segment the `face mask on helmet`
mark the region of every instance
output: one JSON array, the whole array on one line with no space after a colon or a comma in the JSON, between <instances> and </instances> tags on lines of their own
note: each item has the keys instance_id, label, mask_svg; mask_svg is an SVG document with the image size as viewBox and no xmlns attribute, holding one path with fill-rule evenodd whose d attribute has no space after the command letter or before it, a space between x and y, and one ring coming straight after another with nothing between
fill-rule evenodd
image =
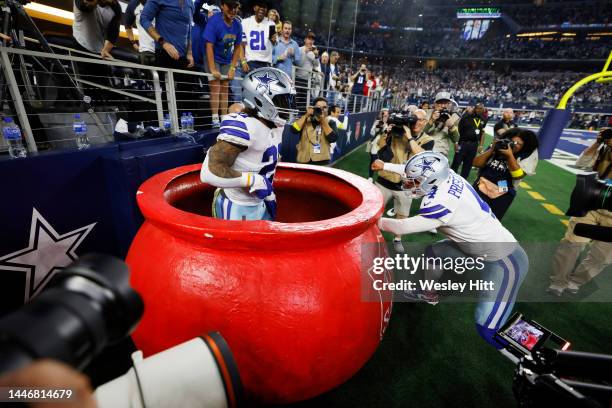
<instances>
[{"instance_id":1,"label":"face mask on helmet","mask_svg":"<svg viewBox=\"0 0 612 408\"><path fill-rule=\"evenodd\" d=\"M243 103L248 107L256 111L258 117L273 123L278 127L284 126L292 117L296 112L293 101L295 92L290 79L284 72L274 68L260 68L249 73L245 78L242 85Z\"/></svg>"},{"instance_id":2,"label":"face mask on helmet","mask_svg":"<svg viewBox=\"0 0 612 408\"><path fill-rule=\"evenodd\" d=\"M401 185L403 190L406 191L411 198L416 198L425 196L446 180L449 174L448 165L448 161L442 156L437 153L428 152L424 152L416 155L407 162L405 170L405 174L403 175Z\"/></svg>"}]
</instances>

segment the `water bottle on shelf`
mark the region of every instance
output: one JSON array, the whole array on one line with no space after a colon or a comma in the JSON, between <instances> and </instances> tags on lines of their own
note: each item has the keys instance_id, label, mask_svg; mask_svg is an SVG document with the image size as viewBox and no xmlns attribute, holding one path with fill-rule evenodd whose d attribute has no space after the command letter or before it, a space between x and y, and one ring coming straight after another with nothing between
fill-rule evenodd
<instances>
[{"instance_id":1,"label":"water bottle on shelf","mask_svg":"<svg viewBox=\"0 0 612 408\"><path fill-rule=\"evenodd\" d=\"M189 123L188 130L189 133L194 133L195 131L195 119L192 113L190 111L188 114Z\"/></svg>"},{"instance_id":2,"label":"water bottle on shelf","mask_svg":"<svg viewBox=\"0 0 612 408\"><path fill-rule=\"evenodd\" d=\"M180 120L180 132L183 134L188 133L189 122L189 118L187 117L187 113L184 112L181 117Z\"/></svg>"},{"instance_id":3,"label":"water bottle on shelf","mask_svg":"<svg viewBox=\"0 0 612 408\"><path fill-rule=\"evenodd\" d=\"M87 126L85 121L81 120L80 114L75 114L74 117L73 129L75 136L77 146L79 150L84 149L90 147L90 143L87 134Z\"/></svg>"},{"instance_id":4,"label":"water bottle on shelf","mask_svg":"<svg viewBox=\"0 0 612 408\"><path fill-rule=\"evenodd\" d=\"M27 151L23 145L22 136L20 128L13 121L12 117L5 117L2 130L3 136L8 146L9 154L11 158L25 158L27 155Z\"/></svg>"},{"instance_id":5,"label":"water bottle on shelf","mask_svg":"<svg viewBox=\"0 0 612 408\"><path fill-rule=\"evenodd\" d=\"M171 130L172 126L170 116L169 114L166 114L163 121L163 128L166 132L171 133L172 129Z\"/></svg>"}]
</instances>

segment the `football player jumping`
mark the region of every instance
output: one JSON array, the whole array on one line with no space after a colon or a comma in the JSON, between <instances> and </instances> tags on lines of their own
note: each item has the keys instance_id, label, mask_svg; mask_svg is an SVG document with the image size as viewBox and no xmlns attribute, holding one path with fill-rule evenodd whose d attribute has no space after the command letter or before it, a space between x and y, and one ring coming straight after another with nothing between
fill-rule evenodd
<instances>
[{"instance_id":1,"label":"football player jumping","mask_svg":"<svg viewBox=\"0 0 612 408\"><path fill-rule=\"evenodd\" d=\"M504 347L494 339L494 334L510 316L520 286L528 271L529 264L527 255L511 233L498 221L487 204L483 201L468 182L450 169L447 158L436 152L427 151L414 155L405 165L387 163L377 160L371 165L374 170L382 169L395 172L401 175L404 189L409 191L414 198L423 197L419 213L415 216L404 219L380 218L379 229L398 235L425 232L435 228L449 239L432 244L426 250L426 257L432 258L484 257L483 279L494 282L492 291L480 299L475 310L476 327L479 334L488 342L498 348ZM437 292L408 292L407 295L434 304L438 302ZM435 278L439 278L443 271L434 271Z\"/></svg>"},{"instance_id":2,"label":"football player jumping","mask_svg":"<svg viewBox=\"0 0 612 408\"><path fill-rule=\"evenodd\" d=\"M276 216L276 199L273 189L273 179L279 155L284 125L293 113L292 106L295 90L288 75L275 68L265 67L249 72L242 81L242 102L245 107L243 112L230 114L223 117L216 143L208 152L203 164L200 175L201 181L217 187L213 200L212 211L214 217L229 220L274 220Z\"/></svg>"}]
</instances>

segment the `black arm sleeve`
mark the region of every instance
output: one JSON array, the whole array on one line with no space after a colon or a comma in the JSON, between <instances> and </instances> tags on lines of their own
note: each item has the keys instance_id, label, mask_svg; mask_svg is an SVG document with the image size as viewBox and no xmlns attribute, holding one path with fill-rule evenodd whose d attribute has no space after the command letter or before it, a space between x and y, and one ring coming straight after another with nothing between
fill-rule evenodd
<instances>
[{"instance_id":1,"label":"black arm sleeve","mask_svg":"<svg viewBox=\"0 0 612 408\"><path fill-rule=\"evenodd\" d=\"M84 1L82 0L74 0L74 2L76 6L80 11L85 12L89 12L93 11L96 6L86 5Z\"/></svg>"},{"instance_id":2,"label":"black arm sleeve","mask_svg":"<svg viewBox=\"0 0 612 408\"><path fill-rule=\"evenodd\" d=\"M329 125L332 129L332 131L330 134L326 135L326 137L329 142L329 143L333 143L337 141L338 137L337 130L337 126L335 122L331 121L329 121Z\"/></svg>"},{"instance_id":3,"label":"black arm sleeve","mask_svg":"<svg viewBox=\"0 0 612 408\"><path fill-rule=\"evenodd\" d=\"M136 17L134 13L136 8L139 4L139 0L131 0L128 5L125 12L124 19L124 24L126 28L131 28L135 27Z\"/></svg>"},{"instance_id":4,"label":"black arm sleeve","mask_svg":"<svg viewBox=\"0 0 612 408\"><path fill-rule=\"evenodd\" d=\"M389 145L386 145L379 149L379 150L377 154L378 155L378 159L382 160L384 162L388 162L389 164L392 160L394 156L392 150Z\"/></svg>"},{"instance_id":5,"label":"black arm sleeve","mask_svg":"<svg viewBox=\"0 0 612 408\"><path fill-rule=\"evenodd\" d=\"M122 11L118 1L114 1L110 7L111 7L115 14L115 15L109 24L106 31L106 35L105 39L115 45L117 41L118 41L121 21Z\"/></svg>"}]
</instances>

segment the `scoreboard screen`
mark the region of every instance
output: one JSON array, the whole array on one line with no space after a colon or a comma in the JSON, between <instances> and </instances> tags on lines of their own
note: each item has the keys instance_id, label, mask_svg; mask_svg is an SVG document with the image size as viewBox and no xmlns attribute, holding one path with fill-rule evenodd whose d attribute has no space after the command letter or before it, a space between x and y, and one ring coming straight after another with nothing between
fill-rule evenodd
<instances>
[{"instance_id":1,"label":"scoreboard screen","mask_svg":"<svg viewBox=\"0 0 612 408\"><path fill-rule=\"evenodd\" d=\"M467 8L459 8L457 11L457 19L492 19L501 17L501 12L499 7L469 7Z\"/></svg>"}]
</instances>

